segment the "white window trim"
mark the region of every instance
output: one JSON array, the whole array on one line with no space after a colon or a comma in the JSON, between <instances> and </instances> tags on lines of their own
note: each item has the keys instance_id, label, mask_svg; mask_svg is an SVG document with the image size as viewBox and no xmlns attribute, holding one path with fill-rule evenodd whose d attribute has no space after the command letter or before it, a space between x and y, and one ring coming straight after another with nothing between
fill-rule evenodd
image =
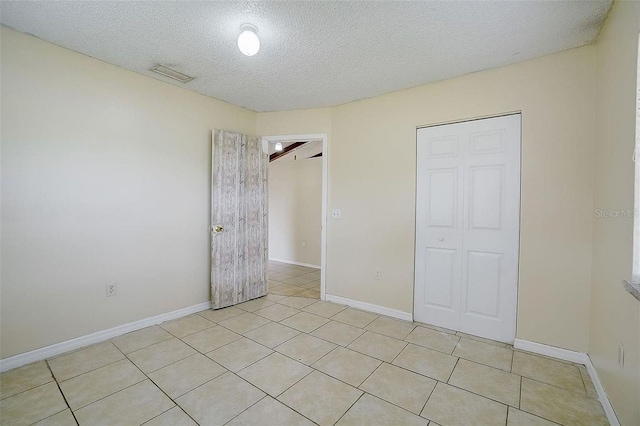
<instances>
[{"instance_id":1,"label":"white window trim","mask_svg":"<svg viewBox=\"0 0 640 426\"><path fill-rule=\"evenodd\" d=\"M633 242L633 257L631 282L624 281L625 288L640 301L640 206L640 33L639 36L637 63L636 109L635 146L633 157L635 171L634 184L634 207Z\"/></svg>"}]
</instances>

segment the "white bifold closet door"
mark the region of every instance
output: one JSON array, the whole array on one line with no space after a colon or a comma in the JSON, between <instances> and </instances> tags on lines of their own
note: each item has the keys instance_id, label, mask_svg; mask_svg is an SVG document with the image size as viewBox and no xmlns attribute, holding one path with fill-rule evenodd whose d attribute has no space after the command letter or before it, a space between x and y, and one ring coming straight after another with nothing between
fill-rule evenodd
<instances>
[{"instance_id":1,"label":"white bifold closet door","mask_svg":"<svg viewBox=\"0 0 640 426\"><path fill-rule=\"evenodd\" d=\"M423 128L417 130L417 191L414 320L512 344L515 337L518 273L520 177L521 114Z\"/></svg>"},{"instance_id":2,"label":"white bifold closet door","mask_svg":"<svg viewBox=\"0 0 640 426\"><path fill-rule=\"evenodd\" d=\"M264 152L260 138L219 130L213 130L212 150L211 211L211 293L213 310L229 306L262 296L267 295L268 229L268 214L267 177L268 155Z\"/></svg>"}]
</instances>

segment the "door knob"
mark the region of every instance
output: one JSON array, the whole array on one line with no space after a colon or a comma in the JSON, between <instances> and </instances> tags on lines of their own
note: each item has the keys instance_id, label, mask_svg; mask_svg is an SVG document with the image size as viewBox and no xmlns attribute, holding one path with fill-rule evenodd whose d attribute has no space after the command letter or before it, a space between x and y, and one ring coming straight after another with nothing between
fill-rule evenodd
<instances>
[{"instance_id":1,"label":"door knob","mask_svg":"<svg viewBox=\"0 0 640 426\"><path fill-rule=\"evenodd\" d=\"M214 226L212 226L212 231L218 233L222 232L223 231L223 227L218 225Z\"/></svg>"}]
</instances>

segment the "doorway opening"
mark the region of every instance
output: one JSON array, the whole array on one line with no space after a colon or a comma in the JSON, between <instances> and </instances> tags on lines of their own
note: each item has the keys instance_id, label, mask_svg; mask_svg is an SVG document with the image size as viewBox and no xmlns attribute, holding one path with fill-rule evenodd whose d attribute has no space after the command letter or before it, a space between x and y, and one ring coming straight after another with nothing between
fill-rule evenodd
<instances>
[{"instance_id":1,"label":"doorway opening","mask_svg":"<svg viewBox=\"0 0 640 426\"><path fill-rule=\"evenodd\" d=\"M303 134L301 135L262 136L263 150L269 154L268 178L269 254L269 293L279 295L325 300L327 173L327 134Z\"/></svg>"}]
</instances>

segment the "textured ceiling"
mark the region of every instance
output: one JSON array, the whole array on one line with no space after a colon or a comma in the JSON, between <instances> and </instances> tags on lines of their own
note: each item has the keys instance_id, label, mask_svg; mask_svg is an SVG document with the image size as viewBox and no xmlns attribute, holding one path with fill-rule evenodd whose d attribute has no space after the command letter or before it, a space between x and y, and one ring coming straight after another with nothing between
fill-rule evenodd
<instances>
[{"instance_id":1,"label":"textured ceiling","mask_svg":"<svg viewBox=\"0 0 640 426\"><path fill-rule=\"evenodd\" d=\"M594 42L612 1L600 1L472 1L370 2L366 1L336 2L261 2L81 1L0 1L0 22L15 29L116 65L219 99L257 111L287 110L335 105L529 59ZM251 23L257 26L262 48L253 58L242 55L235 44L242 23ZM155 63L166 64L197 79L183 85L147 71Z\"/></svg>"}]
</instances>

